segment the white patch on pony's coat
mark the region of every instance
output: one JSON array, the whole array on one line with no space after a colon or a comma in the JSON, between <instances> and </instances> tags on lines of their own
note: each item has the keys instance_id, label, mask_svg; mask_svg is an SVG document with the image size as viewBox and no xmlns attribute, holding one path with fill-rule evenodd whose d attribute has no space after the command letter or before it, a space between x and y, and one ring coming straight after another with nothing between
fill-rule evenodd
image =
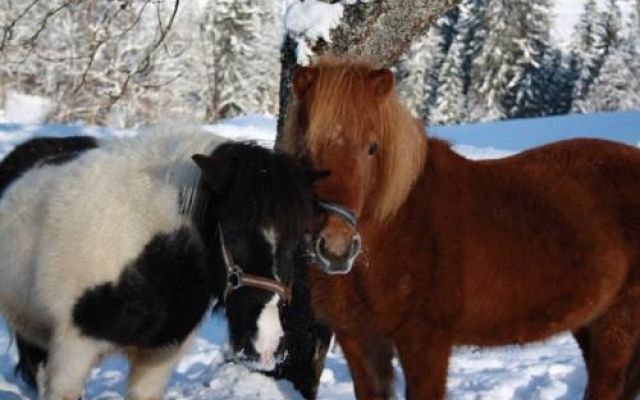
<instances>
[{"instance_id":1,"label":"white patch on pony's coat","mask_svg":"<svg viewBox=\"0 0 640 400\"><path fill-rule=\"evenodd\" d=\"M189 215L184 215L178 206L181 193L189 194L196 186L200 171L190 157L197 153L207 153L227 139L197 130L159 132L101 142L99 148L84 153L72 162L31 169L10 185L0 199L0 233L4 234L0 246L2 278L0 282L0 310L11 325L35 343L46 346L50 340L49 333L56 324L68 323L73 305L87 288L117 279L123 269L141 253L147 243L159 232L170 232L185 226L192 227Z\"/></svg>"},{"instance_id":2,"label":"white patch on pony's coat","mask_svg":"<svg viewBox=\"0 0 640 400\"><path fill-rule=\"evenodd\" d=\"M260 369L266 371L274 369L277 362L274 356L279 345L280 341L284 334L280 319L278 307L279 295L274 295L270 301L266 303L257 321L257 331L256 336L253 341L254 348L260 356Z\"/></svg>"},{"instance_id":3,"label":"white patch on pony's coat","mask_svg":"<svg viewBox=\"0 0 640 400\"><path fill-rule=\"evenodd\" d=\"M272 227L263 230L264 237L271 246L272 250L272 253L275 254L277 242L277 234L276 230Z\"/></svg>"},{"instance_id":4,"label":"white patch on pony's coat","mask_svg":"<svg viewBox=\"0 0 640 400\"><path fill-rule=\"evenodd\" d=\"M271 253L275 262L272 266L272 272L275 278L279 281L282 281L278 273L275 260L276 260L277 240L278 239L276 230L272 227L262 230L264 237L271 247Z\"/></svg>"}]
</instances>

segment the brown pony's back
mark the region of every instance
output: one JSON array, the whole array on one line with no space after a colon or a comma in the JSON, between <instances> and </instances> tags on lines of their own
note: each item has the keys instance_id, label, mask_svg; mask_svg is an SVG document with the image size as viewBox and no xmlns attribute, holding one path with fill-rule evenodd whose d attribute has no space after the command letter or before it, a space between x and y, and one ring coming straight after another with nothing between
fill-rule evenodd
<instances>
[{"instance_id":1,"label":"brown pony's back","mask_svg":"<svg viewBox=\"0 0 640 400\"><path fill-rule=\"evenodd\" d=\"M446 220L432 219L442 224L436 237L449 237L454 242L446 252L456 255L461 280L449 292L463 295L455 342L492 345L537 340L561 330L574 330L596 317L612 302L625 280L631 261L637 261L637 249L626 237L640 238L639 225L628 227L629 207L640 212L640 188L628 190L632 181L640 182L640 153L626 146L594 140L569 141L547 146L506 159L494 161L472 162L457 156L441 143L431 140L428 168L429 195L415 188L416 200L425 205L425 198L432 198L427 214L447 216ZM432 223L425 218L415 223L416 227Z\"/></svg>"},{"instance_id":2,"label":"brown pony's back","mask_svg":"<svg viewBox=\"0 0 640 400\"><path fill-rule=\"evenodd\" d=\"M299 71L293 81L297 102L285 139L291 152L308 154L318 169L331 169L332 175L318 186L319 197L352 212L359 220L355 226L339 213L329 215L315 245L321 269L310 271L316 312L331 324L348 360L358 399L386 399L391 396L392 348L396 349L405 374L408 399L440 399L444 397L448 360L453 344L497 345L538 340L562 331L575 331L589 371L588 400L632 399L639 389L637 360L640 313L640 152L635 148L603 140L571 140L545 146L500 160L470 161L454 153L446 142L428 138L404 108L399 107L390 71L375 69L365 62L333 58ZM362 254L352 259L353 244L362 242Z\"/></svg>"}]
</instances>

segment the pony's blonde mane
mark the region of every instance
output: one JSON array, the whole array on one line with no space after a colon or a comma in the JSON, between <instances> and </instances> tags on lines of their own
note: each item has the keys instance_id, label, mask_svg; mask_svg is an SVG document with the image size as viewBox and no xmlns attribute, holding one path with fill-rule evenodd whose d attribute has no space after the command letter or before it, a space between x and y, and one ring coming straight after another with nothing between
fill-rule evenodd
<instances>
[{"instance_id":1,"label":"pony's blonde mane","mask_svg":"<svg viewBox=\"0 0 640 400\"><path fill-rule=\"evenodd\" d=\"M420 121L413 117L401 103L394 89L377 97L371 81L371 75L376 69L371 63L351 58L329 56L323 58L316 64L317 76L313 82L306 98L297 100L293 107L292 117L282 144L285 149L295 147L296 136L306 132L306 148L312 154L324 142L328 140L327 129L335 129L339 127L349 134L349 139L362 144L376 139L379 145L380 169L376 182L375 199L369 199L368 203L374 204L373 214L381 223L391 218L403 204L422 170L427 155L427 142L426 134ZM314 116L312 120L306 120L307 111L305 103L309 113Z\"/></svg>"}]
</instances>

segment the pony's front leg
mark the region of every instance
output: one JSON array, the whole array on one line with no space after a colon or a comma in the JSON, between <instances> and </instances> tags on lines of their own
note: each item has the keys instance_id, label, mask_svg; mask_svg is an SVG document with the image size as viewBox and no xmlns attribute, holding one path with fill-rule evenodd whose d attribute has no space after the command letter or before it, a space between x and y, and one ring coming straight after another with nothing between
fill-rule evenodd
<instances>
[{"instance_id":1,"label":"pony's front leg","mask_svg":"<svg viewBox=\"0 0 640 400\"><path fill-rule=\"evenodd\" d=\"M381 337L358 337L343 335L336 333L336 339L340 345L347 361L354 384L355 393L358 400L390 400L394 394L393 387L394 373L391 361L393 357L393 347L391 342Z\"/></svg>"},{"instance_id":2,"label":"pony's front leg","mask_svg":"<svg viewBox=\"0 0 640 400\"><path fill-rule=\"evenodd\" d=\"M446 392L446 383L449 359L452 347L451 335L444 332L431 331L427 334L415 335L407 334L396 339L396 346L405 377L406 383L406 400L441 400L445 398Z\"/></svg>"},{"instance_id":3,"label":"pony's front leg","mask_svg":"<svg viewBox=\"0 0 640 400\"><path fill-rule=\"evenodd\" d=\"M44 382L39 384L40 398L44 400L76 400L81 398L84 383L88 376L93 365L98 361L101 354L106 350L106 346L102 343L80 335L74 328L68 328L62 333L55 335L50 351L50 357L44 371Z\"/></svg>"},{"instance_id":4,"label":"pony's front leg","mask_svg":"<svg viewBox=\"0 0 640 400\"><path fill-rule=\"evenodd\" d=\"M192 341L193 334L189 338L182 343L174 346L155 349L135 349L128 351L128 356L130 364L130 373L128 379L128 387L127 400L159 400L163 398L166 385L172 372L183 354L185 353Z\"/></svg>"}]
</instances>

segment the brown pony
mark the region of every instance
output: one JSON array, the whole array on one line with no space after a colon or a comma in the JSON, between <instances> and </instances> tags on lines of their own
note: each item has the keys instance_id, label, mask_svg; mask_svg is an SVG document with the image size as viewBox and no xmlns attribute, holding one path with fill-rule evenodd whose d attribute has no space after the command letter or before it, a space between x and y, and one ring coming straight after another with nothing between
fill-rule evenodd
<instances>
[{"instance_id":1,"label":"brown pony","mask_svg":"<svg viewBox=\"0 0 640 400\"><path fill-rule=\"evenodd\" d=\"M309 67L299 69L294 78L295 105L280 147L290 152L311 157L316 167L332 171L317 189L329 214L314 246L320 268L311 270L313 301L318 314L331 325L347 359L359 400L391 398L393 375L391 360L396 349L406 379L408 400L442 399L445 395L448 360L453 345L492 346L535 341L563 331L573 331L582 349L589 377L585 400L633 399L639 390L640 274L640 150L604 140L569 140L533 149L505 159L473 162L453 152L447 143L426 136L421 123L411 117L395 95L392 73L359 60L328 57Z\"/></svg>"}]
</instances>

